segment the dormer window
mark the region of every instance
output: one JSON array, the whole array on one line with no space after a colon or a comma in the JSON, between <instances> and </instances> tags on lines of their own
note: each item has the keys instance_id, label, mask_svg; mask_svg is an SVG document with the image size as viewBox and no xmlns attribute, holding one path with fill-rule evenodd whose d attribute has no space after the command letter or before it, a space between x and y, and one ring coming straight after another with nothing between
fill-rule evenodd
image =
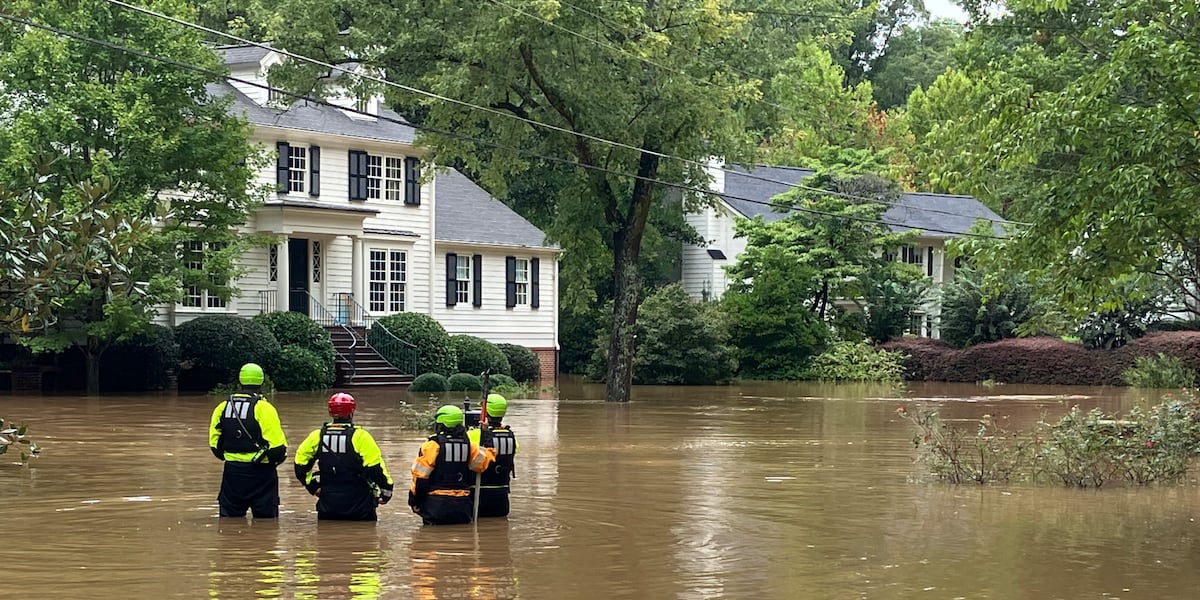
<instances>
[{"instance_id":1,"label":"dormer window","mask_svg":"<svg viewBox=\"0 0 1200 600\"><path fill-rule=\"evenodd\" d=\"M371 114L370 108L371 106L370 98L365 96L361 96L357 98L354 108L357 112Z\"/></svg>"}]
</instances>

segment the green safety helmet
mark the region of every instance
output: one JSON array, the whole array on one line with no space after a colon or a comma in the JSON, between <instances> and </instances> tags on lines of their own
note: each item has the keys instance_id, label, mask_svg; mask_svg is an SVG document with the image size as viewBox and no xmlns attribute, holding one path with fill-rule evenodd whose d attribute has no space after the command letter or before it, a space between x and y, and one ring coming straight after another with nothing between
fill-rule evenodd
<instances>
[{"instance_id":1,"label":"green safety helmet","mask_svg":"<svg viewBox=\"0 0 1200 600\"><path fill-rule=\"evenodd\" d=\"M487 396L486 403L486 412L489 417L494 417L501 418L505 416L507 409L507 400L501 395L496 393L492 393Z\"/></svg>"},{"instance_id":2,"label":"green safety helmet","mask_svg":"<svg viewBox=\"0 0 1200 600\"><path fill-rule=\"evenodd\" d=\"M262 369L258 364L252 363L247 363L241 367L239 375L239 380L242 385L262 385L264 381L264 373Z\"/></svg>"},{"instance_id":3,"label":"green safety helmet","mask_svg":"<svg viewBox=\"0 0 1200 600\"><path fill-rule=\"evenodd\" d=\"M443 405L435 412L435 422L447 428L454 428L463 425L464 421L464 414L461 408L453 405Z\"/></svg>"}]
</instances>

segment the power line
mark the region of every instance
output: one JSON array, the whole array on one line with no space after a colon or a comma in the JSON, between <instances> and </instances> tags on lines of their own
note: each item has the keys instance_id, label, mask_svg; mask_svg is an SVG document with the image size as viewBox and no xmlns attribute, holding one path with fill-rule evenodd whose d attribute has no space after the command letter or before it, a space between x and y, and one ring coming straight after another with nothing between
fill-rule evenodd
<instances>
[{"instance_id":1,"label":"power line","mask_svg":"<svg viewBox=\"0 0 1200 600\"><path fill-rule=\"evenodd\" d=\"M542 160L564 164L626 178L645 181L684 191L720 198L728 198L765 206L778 207L770 202L722 193L709 189L642 176L593 165L586 165L567 159L542 154L465 135L407 122L401 119L371 113L337 105L322 99L273 87L269 85L228 75L215 70L146 52L0 12L0 19L28 26L87 43L104 47L145 59L163 63L218 79L271 91L300 100L413 128L431 133L517 153ZM879 224L910 229L917 229L909 225L877 219L836 214L804 207L788 206L789 211L812 214L845 220ZM942 233L987 239L1004 240L1004 237L921 227L922 232Z\"/></svg>"},{"instance_id":2,"label":"power line","mask_svg":"<svg viewBox=\"0 0 1200 600\"><path fill-rule=\"evenodd\" d=\"M111 4L211 34L221 36L238 42L281 54L291 58L406 91L526 123L531 126L544 128L608 145L681 162L704 169L710 168L708 164L692 159L671 155L545 123L489 107L485 107L363 73L358 73L343 67L243 38L119 0L104 0ZM966 218L979 218L972 215L916 207L899 203L855 196L814 187L745 173L722 167L716 169L727 174L733 174L792 188L804 189L811 192L867 202L875 202L941 213ZM991 223L1007 224L1008 221L982 218ZM1026 224L1011 222L1020 225Z\"/></svg>"}]
</instances>

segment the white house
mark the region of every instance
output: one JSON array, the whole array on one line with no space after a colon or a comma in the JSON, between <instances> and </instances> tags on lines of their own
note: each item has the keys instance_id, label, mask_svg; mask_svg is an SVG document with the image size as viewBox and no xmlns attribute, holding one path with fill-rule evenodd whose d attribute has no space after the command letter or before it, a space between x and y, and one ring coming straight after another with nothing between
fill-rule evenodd
<instances>
[{"instance_id":1,"label":"white house","mask_svg":"<svg viewBox=\"0 0 1200 600\"><path fill-rule=\"evenodd\" d=\"M274 162L259 174L259 183L275 190L245 225L245 232L273 236L279 243L250 251L241 259L248 272L235 283L240 294L226 302L197 288L159 317L169 326L205 314L235 314L247 317L276 310L303 312L334 330L361 327L382 316L407 311L431 315L452 334L471 334L496 343L521 344L534 350L542 361L543 380L554 380L558 353L557 262L559 251L538 229L455 170L437 169L432 180L422 184L418 178L434 167L422 161L426 151L414 143L416 132L395 113L382 108L378 96L362 100L335 94L328 102L370 113L368 117L338 108L299 101L289 105L261 88L234 82L209 86L212 94L233 97L232 112L242 115L254 126L252 139L274 155ZM254 46L220 47L232 77L266 84L266 71L282 59L277 53Z\"/></svg>"},{"instance_id":2,"label":"white house","mask_svg":"<svg viewBox=\"0 0 1200 600\"><path fill-rule=\"evenodd\" d=\"M743 167L710 168L713 189L721 195L716 204L685 215L686 220L708 244L702 246L684 245L682 257L682 284L693 298L719 298L729 286L724 267L734 264L746 247L745 238L736 238L734 225L737 220L759 216L769 222L785 218L787 214L774 211L768 203L772 198L784 193L814 172L808 169L758 165L751 171ZM991 220L996 225L1004 220L973 197L923 193L906 193L886 211L883 219L895 232L920 231L912 246L902 249L896 259L921 266L935 285L954 280L955 262L946 260L945 244L948 239L967 233L979 219ZM914 316L911 332L926 337L940 337L937 320L940 310L937 302L931 302L923 312Z\"/></svg>"}]
</instances>

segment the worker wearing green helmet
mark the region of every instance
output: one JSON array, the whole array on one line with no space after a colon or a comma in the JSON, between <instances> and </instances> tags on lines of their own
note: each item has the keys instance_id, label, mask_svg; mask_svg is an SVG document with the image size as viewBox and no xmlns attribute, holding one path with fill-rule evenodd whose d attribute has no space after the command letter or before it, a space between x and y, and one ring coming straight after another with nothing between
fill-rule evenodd
<instances>
[{"instance_id":1,"label":"worker wearing green helmet","mask_svg":"<svg viewBox=\"0 0 1200 600\"><path fill-rule=\"evenodd\" d=\"M506 517L510 512L509 497L510 479L515 477L515 455L519 448L516 437L509 426L503 424L502 420L507 412L507 400L500 394L492 393L487 396L485 403L486 422L468 431L468 436L472 442L495 452L494 463L481 475L479 517Z\"/></svg>"},{"instance_id":2,"label":"worker wearing green helmet","mask_svg":"<svg viewBox=\"0 0 1200 600\"><path fill-rule=\"evenodd\" d=\"M256 519L277 518L279 502L277 467L287 459L287 445L278 413L273 405L260 395L265 376L261 367L254 363L247 363L239 370L240 389L216 406L211 416L209 435L211 452L224 463L222 481L218 498L220 517L244 517L248 509Z\"/></svg>"},{"instance_id":3,"label":"worker wearing green helmet","mask_svg":"<svg viewBox=\"0 0 1200 600\"><path fill-rule=\"evenodd\" d=\"M434 416L436 433L423 443L412 467L412 484L410 488L408 502L413 511L421 516L425 525L458 524L471 522L473 505L471 486L475 479L473 473L483 473L493 462L494 452L469 441L464 426L464 415L462 409L453 405L445 405L438 408Z\"/></svg>"}]
</instances>

